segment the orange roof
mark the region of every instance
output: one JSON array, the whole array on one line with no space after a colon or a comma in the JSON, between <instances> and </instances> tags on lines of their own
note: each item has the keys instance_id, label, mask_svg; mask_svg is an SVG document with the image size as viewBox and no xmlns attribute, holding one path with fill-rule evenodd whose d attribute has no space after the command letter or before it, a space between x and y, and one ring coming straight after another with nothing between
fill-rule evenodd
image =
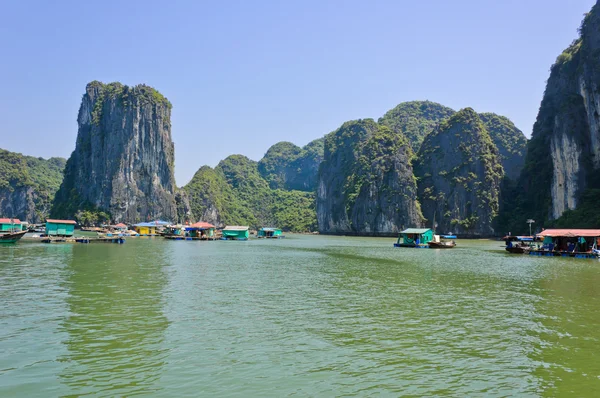
<instances>
[{"instance_id":1,"label":"orange roof","mask_svg":"<svg viewBox=\"0 0 600 398\"><path fill-rule=\"evenodd\" d=\"M127 225L123 223L119 223L115 225L115 227L122 228L128 227L127 226Z\"/></svg>"},{"instance_id":2,"label":"orange roof","mask_svg":"<svg viewBox=\"0 0 600 398\"><path fill-rule=\"evenodd\" d=\"M50 219L45 220L50 223L61 224L76 224L76 221L70 220L66 220Z\"/></svg>"},{"instance_id":3,"label":"orange roof","mask_svg":"<svg viewBox=\"0 0 600 398\"><path fill-rule=\"evenodd\" d=\"M13 219L7 218L0 218L0 224L9 224L13 223L15 224L19 224L22 222L18 219L14 218Z\"/></svg>"},{"instance_id":4,"label":"orange roof","mask_svg":"<svg viewBox=\"0 0 600 398\"><path fill-rule=\"evenodd\" d=\"M215 226L209 223L200 221L199 222L192 224L191 227L196 228L204 228L206 229L211 228L215 228Z\"/></svg>"},{"instance_id":5,"label":"orange roof","mask_svg":"<svg viewBox=\"0 0 600 398\"><path fill-rule=\"evenodd\" d=\"M538 234L539 236L558 237L600 237L600 229L547 229Z\"/></svg>"}]
</instances>

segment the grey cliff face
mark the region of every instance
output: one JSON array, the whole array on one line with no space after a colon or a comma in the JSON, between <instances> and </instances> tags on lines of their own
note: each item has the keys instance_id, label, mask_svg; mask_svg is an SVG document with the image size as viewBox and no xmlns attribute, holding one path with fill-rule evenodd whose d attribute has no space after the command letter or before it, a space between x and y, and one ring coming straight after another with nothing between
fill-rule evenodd
<instances>
[{"instance_id":1,"label":"grey cliff face","mask_svg":"<svg viewBox=\"0 0 600 398\"><path fill-rule=\"evenodd\" d=\"M597 3L586 16L581 26L581 37L559 56L552 67L536 123L533 131L532 140L536 145L534 149L530 144L531 161L536 157L540 157L538 148L543 147L549 163L541 165L548 168L549 181L544 180L545 186L537 187L535 179L541 180L534 169L528 171L529 178L525 176L525 188L531 191L545 190L545 197L550 197L549 201L540 201L534 205L546 207L547 218L556 219L566 211L575 209L584 190L590 186L590 179L600 168L600 89L600 5Z\"/></svg>"},{"instance_id":2,"label":"grey cliff face","mask_svg":"<svg viewBox=\"0 0 600 398\"><path fill-rule=\"evenodd\" d=\"M432 133L426 137L420 149L415 167L415 173L419 180L419 192L423 213L426 218L428 227L434 227L434 219L437 232L444 233L453 232L461 235L478 236L490 236L494 234L493 221L498 213L500 185L504 174L497 149L491 140L483 124L476 113L472 109L468 108L459 112L443 123Z\"/></svg>"},{"instance_id":3,"label":"grey cliff face","mask_svg":"<svg viewBox=\"0 0 600 398\"><path fill-rule=\"evenodd\" d=\"M348 122L326 137L324 160L320 167L317 191L317 211L318 225L320 233L368 235L392 235L407 227L422 225L423 220L417 200L416 185L411 165L412 151L405 137L400 134L392 132L388 127L378 125L371 119Z\"/></svg>"},{"instance_id":4,"label":"grey cliff face","mask_svg":"<svg viewBox=\"0 0 600 398\"><path fill-rule=\"evenodd\" d=\"M9 188L0 189L0 214L1 214L7 217L17 218L23 221L27 221L33 223L40 223L44 221L43 217L36 213L36 208L35 204L36 194L35 190L30 186L23 186L25 187ZM44 210L48 210L43 208L39 211L43 214Z\"/></svg>"},{"instance_id":5,"label":"grey cliff face","mask_svg":"<svg viewBox=\"0 0 600 398\"><path fill-rule=\"evenodd\" d=\"M177 215L175 198L174 161L174 146L171 136L171 125L170 121L171 105L160 93L150 87L142 85L130 87L115 83L106 85L98 82L88 84L79 112L78 121L79 128L75 150L67 163L63 184L57 194L55 204L56 213L66 216L72 216L76 210L87 206L109 212L115 222L132 222L159 219L175 220Z\"/></svg>"}]
</instances>

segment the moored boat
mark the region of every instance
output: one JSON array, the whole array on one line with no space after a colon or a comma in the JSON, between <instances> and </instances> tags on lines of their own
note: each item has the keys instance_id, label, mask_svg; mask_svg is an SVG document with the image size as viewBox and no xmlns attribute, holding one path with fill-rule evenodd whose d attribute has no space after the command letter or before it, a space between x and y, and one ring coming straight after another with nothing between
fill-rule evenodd
<instances>
[{"instance_id":1,"label":"moored boat","mask_svg":"<svg viewBox=\"0 0 600 398\"><path fill-rule=\"evenodd\" d=\"M428 244L429 248L438 249L447 249L454 248L456 247L456 243L447 236L451 236L449 235L434 235L432 240L428 242Z\"/></svg>"},{"instance_id":2,"label":"moored boat","mask_svg":"<svg viewBox=\"0 0 600 398\"><path fill-rule=\"evenodd\" d=\"M4 233L0 234L0 243L14 243L21 239L28 231L26 230L27 231L23 231Z\"/></svg>"},{"instance_id":3,"label":"moored boat","mask_svg":"<svg viewBox=\"0 0 600 398\"><path fill-rule=\"evenodd\" d=\"M535 238L531 236L505 236L503 239L506 244L505 250L510 253L515 254L523 254L531 250L531 246Z\"/></svg>"}]
</instances>

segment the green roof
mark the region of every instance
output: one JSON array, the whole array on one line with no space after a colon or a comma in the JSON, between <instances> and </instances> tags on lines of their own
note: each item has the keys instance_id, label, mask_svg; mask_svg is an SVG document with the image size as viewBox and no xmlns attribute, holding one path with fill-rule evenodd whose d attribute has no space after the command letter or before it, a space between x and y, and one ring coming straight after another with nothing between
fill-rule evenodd
<instances>
[{"instance_id":1,"label":"green roof","mask_svg":"<svg viewBox=\"0 0 600 398\"><path fill-rule=\"evenodd\" d=\"M430 229L424 228L418 229L420 228L411 228L401 231L402 234L422 234L432 230Z\"/></svg>"}]
</instances>

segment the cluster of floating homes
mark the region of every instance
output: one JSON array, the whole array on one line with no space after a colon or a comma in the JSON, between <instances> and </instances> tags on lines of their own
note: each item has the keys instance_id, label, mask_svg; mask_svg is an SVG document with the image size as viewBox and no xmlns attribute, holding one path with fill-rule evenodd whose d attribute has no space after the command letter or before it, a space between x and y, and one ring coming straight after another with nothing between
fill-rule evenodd
<instances>
[{"instance_id":1,"label":"cluster of floating homes","mask_svg":"<svg viewBox=\"0 0 600 398\"><path fill-rule=\"evenodd\" d=\"M58 242L70 242L89 243L93 241L100 241L118 243L125 243L125 237L162 237L173 240L248 240L250 236L250 228L246 226L227 226L222 229L217 229L214 225L202 221L192 224L175 224L165 221L159 220L134 224L129 226L123 223L112 225L105 225L101 227L83 227L82 231L96 232L98 237L75 237L76 220L64 220L48 219L44 225L31 226L16 219L0 218L0 242L13 243L24 237L27 232L35 232L27 238L41 241L45 243ZM272 238L276 239L285 237L279 228L261 228L256 232L257 238Z\"/></svg>"},{"instance_id":2,"label":"cluster of floating homes","mask_svg":"<svg viewBox=\"0 0 600 398\"><path fill-rule=\"evenodd\" d=\"M524 254L536 256L553 256L583 258L596 258L600 257L600 229L547 229L533 236L507 236L503 238L506 244L506 251L515 254Z\"/></svg>"}]
</instances>

